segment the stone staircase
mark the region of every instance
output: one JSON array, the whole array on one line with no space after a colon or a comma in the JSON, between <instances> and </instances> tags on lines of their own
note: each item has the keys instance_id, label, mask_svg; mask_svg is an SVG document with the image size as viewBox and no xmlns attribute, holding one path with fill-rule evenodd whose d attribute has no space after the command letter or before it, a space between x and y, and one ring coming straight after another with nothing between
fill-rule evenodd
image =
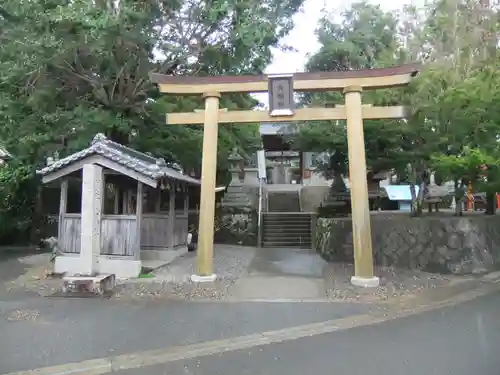
<instances>
[{"instance_id":1,"label":"stone staircase","mask_svg":"<svg viewBox=\"0 0 500 375\"><path fill-rule=\"evenodd\" d=\"M300 200L298 191L268 191L268 212L300 212Z\"/></svg>"},{"instance_id":2,"label":"stone staircase","mask_svg":"<svg viewBox=\"0 0 500 375\"><path fill-rule=\"evenodd\" d=\"M262 247L282 247L311 248L312 235L311 232L311 215L309 214L300 212L300 200L299 191L268 191L268 212L264 212L262 218Z\"/></svg>"},{"instance_id":3,"label":"stone staircase","mask_svg":"<svg viewBox=\"0 0 500 375\"><path fill-rule=\"evenodd\" d=\"M262 247L286 247L305 248L310 249L312 246L311 215L307 213L295 212L264 212L262 218Z\"/></svg>"}]
</instances>

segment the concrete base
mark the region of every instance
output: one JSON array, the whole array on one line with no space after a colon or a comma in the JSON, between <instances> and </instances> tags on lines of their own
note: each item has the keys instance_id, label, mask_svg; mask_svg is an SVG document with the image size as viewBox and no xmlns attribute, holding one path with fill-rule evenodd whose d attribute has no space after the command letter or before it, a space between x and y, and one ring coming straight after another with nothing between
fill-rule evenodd
<instances>
[{"instance_id":1,"label":"concrete base","mask_svg":"<svg viewBox=\"0 0 500 375\"><path fill-rule=\"evenodd\" d=\"M380 281L378 277L366 278L356 276L352 276L351 279L351 284L355 286L367 288L372 288L377 287L380 285Z\"/></svg>"},{"instance_id":2,"label":"concrete base","mask_svg":"<svg viewBox=\"0 0 500 375\"><path fill-rule=\"evenodd\" d=\"M207 276L192 275L191 277L191 281L197 283L214 282L216 279L216 275L214 274Z\"/></svg>"},{"instance_id":3,"label":"concrete base","mask_svg":"<svg viewBox=\"0 0 500 375\"><path fill-rule=\"evenodd\" d=\"M64 281L63 290L64 293L87 293L101 295L107 292L113 291L115 284L115 275L111 275L107 275L85 276L84 275L78 276L67 276L63 277L63 283Z\"/></svg>"},{"instance_id":4,"label":"concrete base","mask_svg":"<svg viewBox=\"0 0 500 375\"><path fill-rule=\"evenodd\" d=\"M157 261L164 261L167 263L169 263L188 252L187 246L180 246L173 249L141 249L141 260L146 261L152 260Z\"/></svg>"},{"instance_id":5,"label":"concrete base","mask_svg":"<svg viewBox=\"0 0 500 375\"><path fill-rule=\"evenodd\" d=\"M98 259L98 269L96 270L98 274L114 274L117 278L122 279L135 278L140 275L142 266L141 261L131 257L120 257L104 256L100 255ZM68 276L78 275L83 273L83 262L79 254L73 255L64 255L55 257L54 272L60 274L64 274Z\"/></svg>"}]
</instances>

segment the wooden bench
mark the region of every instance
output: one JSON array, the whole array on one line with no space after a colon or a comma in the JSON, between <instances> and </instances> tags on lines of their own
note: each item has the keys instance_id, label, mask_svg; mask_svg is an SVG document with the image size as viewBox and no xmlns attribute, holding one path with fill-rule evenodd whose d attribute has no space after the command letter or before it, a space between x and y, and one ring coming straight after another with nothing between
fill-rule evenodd
<instances>
[{"instance_id":1,"label":"wooden bench","mask_svg":"<svg viewBox=\"0 0 500 375\"><path fill-rule=\"evenodd\" d=\"M440 197L429 197L424 199L423 203L428 205L428 212L433 212L432 206L434 205L435 208L435 212L439 212L439 205L442 201L442 198Z\"/></svg>"},{"instance_id":2,"label":"wooden bench","mask_svg":"<svg viewBox=\"0 0 500 375\"><path fill-rule=\"evenodd\" d=\"M473 196L473 203L474 211L485 210L487 206L486 195L485 193L474 193Z\"/></svg>"}]
</instances>

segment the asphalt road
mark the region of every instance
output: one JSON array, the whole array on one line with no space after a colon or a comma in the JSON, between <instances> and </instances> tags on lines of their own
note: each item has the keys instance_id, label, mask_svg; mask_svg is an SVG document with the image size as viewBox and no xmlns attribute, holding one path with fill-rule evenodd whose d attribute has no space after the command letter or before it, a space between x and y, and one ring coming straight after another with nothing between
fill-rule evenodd
<instances>
[{"instance_id":1,"label":"asphalt road","mask_svg":"<svg viewBox=\"0 0 500 375\"><path fill-rule=\"evenodd\" d=\"M46 299L24 292L13 294L0 289L0 374L77 362L86 365L93 359L158 349L162 352L180 346L232 338L237 339L246 335L321 322L366 313L370 307L361 304L335 303L248 303L132 301L85 299ZM438 375L500 375L500 293L496 293L455 306L374 325L316 335L275 344L247 346L251 349L229 351L224 348L212 355L167 362L157 365L113 372L120 375L158 375L273 374L302 375L312 373L316 375L371 374ZM26 266L13 259L0 263L0 280L14 277L24 272ZM19 319L10 318L20 312ZM68 373L53 371L59 375Z\"/></svg>"},{"instance_id":2,"label":"asphalt road","mask_svg":"<svg viewBox=\"0 0 500 375\"><path fill-rule=\"evenodd\" d=\"M380 375L396 374L413 375L496 375L500 374L500 292L456 306L378 324L325 334L237 351L222 353L186 361L180 361L137 369L125 370L115 373L121 375L161 375L165 374L206 375L250 374L255 375L302 375L306 374L323 375L357 375L361 374Z\"/></svg>"},{"instance_id":3,"label":"asphalt road","mask_svg":"<svg viewBox=\"0 0 500 375\"><path fill-rule=\"evenodd\" d=\"M65 299L31 298L2 300L0 294L0 374L124 354L231 338L267 331L326 321L364 313L369 308L361 304L337 303L287 303L249 302L245 303L162 301L131 301L88 299ZM21 318L16 318L17 311L21 313Z\"/></svg>"}]
</instances>

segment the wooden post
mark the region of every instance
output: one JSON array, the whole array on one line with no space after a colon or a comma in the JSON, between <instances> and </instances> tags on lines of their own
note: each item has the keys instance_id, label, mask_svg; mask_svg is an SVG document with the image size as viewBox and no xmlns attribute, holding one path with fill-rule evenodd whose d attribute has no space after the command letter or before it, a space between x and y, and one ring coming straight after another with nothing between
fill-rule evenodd
<instances>
[{"instance_id":1,"label":"wooden post","mask_svg":"<svg viewBox=\"0 0 500 375\"><path fill-rule=\"evenodd\" d=\"M175 204L176 184L172 181L173 182L169 182L169 210L168 233L168 238L169 247L171 250L174 248L175 220Z\"/></svg>"},{"instance_id":2,"label":"wooden post","mask_svg":"<svg viewBox=\"0 0 500 375\"><path fill-rule=\"evenodd\" d=\"M117 215L118 213L119 215L119 203L120 193L116 184L114 186L114 193L115 191L114 198L114 203L113 214Z\"/></svg>"},{"instance_id":3,"label":"wooden post","mask_svg":"<svg viewBox=\"0 0 500 375\"><path fill-rule=\"evenodd\" d=\"M189 192L187 183L186 185L185 183L183 186L184 199L183 212L183 216L185 217L186 223L184 227L185 231L183 232L186 243L187 245L188 236L190 232L189 223L189 199L188 192ZM191 240L192 242L192 237Z\"/></svg>"},{"instance_id":4,"label":"wooden post","mask_svg":"<svg viewBox=\"0 0 500 375\"><path fill-rule=\"evenodd\" d=\"M192 276L192 281L197 282L212 281L216 279L213 273L213 249L214 227L215 203L216 172L217 158L218 124L219 105L220 93L204 93L205 103L205 112L203 142L202 161L202 174L201 185L200 206L199 225L198 230L199 236L197 254L197 274Z\"/></svg>"},{"instance_id":5,"label":"wooden post","mask_svg":"<svg viewBox=\"0 0 500 375\"><path fill-rule=\"evenodd\" d=\"M58 224L58 240L60 240L62 236L62 234L64 215L67 211L67 207L68 185L68 180L64 178L61 182L60 199L59 213Z\"/></svg>"},{"instance_id":6,"label":"wooden post","mask_svg":"<svg viewBox=\"0 0 500 375\"><path fill-rule=\"evenodd\" d=\"M127 203L128 199L128 195L129 191L125 189L126 190L122 190L122 213L123 215L127 215L128 213L128 207Z\"/></svg>"},{"instance_id":7,"label":"wooden post","mask_svg":"<svg viewBox=\"0 0 500 375\"><path fill-rule=\"evenodd\" d=\"M365 287L375 287L379 285L379 279L373 275L373 260L370 219L366 165L361 95L362 88L358 86L351 86L344 89L346 108L347 132L349 167L349 176L351 200L353 236L355 273L350 280L353 285Z\"/></svg>"},{"instance_id":8,"label":"wooden post","mask_svg":"<svg viewBox=\"0 0 500 375\"><path fill-rule=\"evenodd\" d=\"M189 210L189 194L188 196L189 190L187 185L184 185L184 190L183 188L184 196L184 208L183 212L185 216L188 216Z\"/></svg>"},{"instance_id":9,"label":"wooden post","mask_svg":"<svg viewBox=\"0 0 500 375\"><path fill-rule=\"evenodd\" d=\"M137 231L136 236L136 251L135 256L136 260L140 260L141 244L141 228L143 212L143 183L139 181L137 183L137 188L136 211L136 226L137 224L136 231Z\"/></svg>"},{"instance_id":10,"label":"wooden post","mask_svg":"<svg viewBox=\"0 0 500 375\"><path fill-rule=\"evenodd\" d=\"M158 213L160 212L161 202L161 188L159 187L158 186L155 190L155 199L156 197L155 206L154 212L156 213Z\"/></svg>"}]
</instances>

